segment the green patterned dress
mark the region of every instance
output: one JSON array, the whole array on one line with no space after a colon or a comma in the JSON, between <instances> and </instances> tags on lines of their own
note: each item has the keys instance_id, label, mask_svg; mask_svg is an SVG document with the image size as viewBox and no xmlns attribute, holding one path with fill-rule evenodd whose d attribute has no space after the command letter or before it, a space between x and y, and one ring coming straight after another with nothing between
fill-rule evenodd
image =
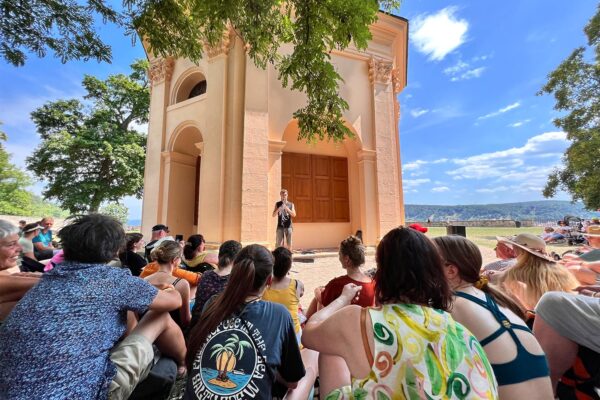
<instances>
[{"instance_id":1,"label":"green patterned dress","mask_svg":"<svg viewBox=\"0 0 600 400\"><path fill-rule=\"evenodd\" d=\"M374 399L378 400L393 399L498 399L497 384L491 367L483 349L477 340L468 330L458 323L446 312L423 306L402 304L395 304L369 309L374 337L374 355L370 355L369 344L365 344L372 368L368 376L361 380L353 379L352 386L333 391L325 400L352 399Z\"/></svg>"}]
</instances>

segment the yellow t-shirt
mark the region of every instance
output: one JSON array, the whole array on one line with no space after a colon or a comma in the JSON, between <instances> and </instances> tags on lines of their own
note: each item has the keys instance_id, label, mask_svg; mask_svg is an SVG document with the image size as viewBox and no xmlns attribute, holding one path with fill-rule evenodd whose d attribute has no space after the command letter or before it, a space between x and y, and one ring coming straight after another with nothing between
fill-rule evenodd
<instances>
[{"instance_id":1,"label":"yellow t-shirt","mask_svg":"<svg viewBox=\"0 0 600 400\"><path fill-rule=\"evenodd\" d=\"M290 279L290 283L288 287L284 289L276 289L268 288L263 295L263 300L281 304L285 306L291 315L294 324L295 332L299 333L301 329L298 314L299 301L296 290L297 282L295 279Z\"/></svg>"}]
</instances>

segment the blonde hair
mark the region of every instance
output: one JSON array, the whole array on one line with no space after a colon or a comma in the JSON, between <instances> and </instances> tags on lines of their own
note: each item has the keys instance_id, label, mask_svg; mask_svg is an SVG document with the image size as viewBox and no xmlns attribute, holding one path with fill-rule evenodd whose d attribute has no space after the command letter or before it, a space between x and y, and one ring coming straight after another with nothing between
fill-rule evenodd
<instances>
[{"instance_id":1,"label":"blonde hair","mask_svg":"<svg viewBox=\"0 0 600 400\"><path fill-rule=\"evenodd\" d=\"M519 251L516 265L506 271L502 284L506 289L511 290L511 286L519 282L526 285L524 296L522 300L526 302L528 307L532 308L536 305L543 294L549 291L557 291L566 292L571 291L577 287L579 283L566 267L557 263L545 260L530 253L525 251Z\"/></svg>"},{"instance_id":2,"label":"blonde hair","mask_svg":"<svg viewBox=\"0 0 600 400\"><path fill-rule=\"evenodd\" d=\"M365 263L365 257L366 249L361 240L357 236L350 235L340 243L339 251L342 256L348 256L351 262L354 267L359 267Z\"/></svg>"},{"instance_id":3,"label":"blonde hair","mask_svg":"<svg viewBox=\"0 0 600 400\"><path fill-rule=\"evenodd\" d=\"M178 242L170 240L165 240L152 250L151 255L152 259L160 264L165 264L169 263L175 259L182 256L182 250Z\"/></svg>"}]
</instances>

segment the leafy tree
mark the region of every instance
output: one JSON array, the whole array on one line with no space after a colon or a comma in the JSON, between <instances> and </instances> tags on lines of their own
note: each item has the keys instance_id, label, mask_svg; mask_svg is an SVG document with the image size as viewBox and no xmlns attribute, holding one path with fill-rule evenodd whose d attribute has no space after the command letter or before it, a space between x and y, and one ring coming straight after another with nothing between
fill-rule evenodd
<instances>
[{"instance_id":1,"label":"leafy tree","mask_svg":"<svg viewBox=\"0 0 600 400\"><path fill-rule=\"evenodd\" d=\"M588 41L587 46L579 47L550 74L548 80L539 93L553 94L556 101L554 109L567 112L564 116L554 120L554 124L565 131L571 143L563 157L564 165L553 172L549 177L543 192L545 197L553 197L559 188L568 191L574 200L582 200L586 207L593 209L600 209L600 164L598 156L600 145L600 5L596 12L584 29ZM593 50L593 56L589 53Z\"/></svg>"},{"instance_id":2,"label":"leafy tree","mask_svg":"<svg viewBox=\"0 0 600 400\"><path fill-rule=\"evenodd\" d=\"M97 212L102 202L116 202L126 195L134 195L140 198L142 193L146 136L132 129L132 124L148 123L149 91L146 73L147 61L138 61L132 64L132 73L128 76L121 74L109 76L105 81L86 75L83 80L83 86L87 92L85 98L89 103L88 108L78 99L51 101L31 113L42 141L31 156L27 158L27 165L36 176L49 183L43 193L44 197L56 199L61 207L67 209L72 213L83 212Z\"/></svg>"},{"instance_id":3,"label":"leafy tree","mask_svg":"<svg viewBox=\"0 0 600 400\"><path fill-rule=\"evenodd\" d=\"M109 61L111 57L109 47L100 40L93 28L94 15L98 15L107 21L126 26L132 37L137 31L156 55L186 57L196 61L202 57L205 45L216 46L223 37L224 32L229 26L244 41L249 55L256 65L264 68L269 62L275 66L283 85L307 93L307 105L294 113L299 122L300 137L312 141L325 138L339 140L353 135L340 118L349 105L337 94L341 78L331 63L330 52L335 49L343 50L353 43L359 49L365 49L371 36L368 26L376 20L379 8L390 10L399 6L401 0L243 0L231 2L216 0L123 0L123 12L116 11L107 0L88 0L84 3L70 0L15 2L11 0L0 0L0 10L4 16L0 21L0 55L15 65L22 65L25 60L25 49L44 57L47 48L53 50L62 60L95 58L100 61ZM283 44L293 45L293 52L283 55L279 51Z\"/></svg>"},{"instance_id":4,"label":"leafy tree","mask_svg":"<svg viewBox=\"0 0 600 400\"><path fill-rule=\"evenodd\" d=\"M10 162L10 155L3 146L2 141L7 141L7 136L4 132L0 131L0 214L17 215L25 215L29 213L31 204L31 195L25 188L30 184L30 180L26 173L21 170Z\"/></svg>"},{"instance_id":5,"label":"leafy tree","mask_svg":"<svg viewBox=\"0 0 600 400\"><path fill-rule=\"evenodd\" d=\"M114 217L116 219L124 225L127 225L129 209L126 206L120 203L109 203L104 205L100 209L100 213Z\"/></svg>"}]
</instances>

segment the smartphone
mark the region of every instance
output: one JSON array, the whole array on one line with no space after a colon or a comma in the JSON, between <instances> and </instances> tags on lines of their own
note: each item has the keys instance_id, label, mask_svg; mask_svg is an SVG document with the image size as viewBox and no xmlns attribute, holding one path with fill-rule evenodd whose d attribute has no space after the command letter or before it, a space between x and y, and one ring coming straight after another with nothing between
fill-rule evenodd
<instances>
[{"instance_id":1,"label":"smartphone","mask_svg":"<svg viewBox=\"0 0 600 400\"><path fill-rule=\"evenodd\" d=\"M183 240L183 235L179 234L175 236L175 240L178 241L178 242Z\"/></svg>"}]
</instances>

